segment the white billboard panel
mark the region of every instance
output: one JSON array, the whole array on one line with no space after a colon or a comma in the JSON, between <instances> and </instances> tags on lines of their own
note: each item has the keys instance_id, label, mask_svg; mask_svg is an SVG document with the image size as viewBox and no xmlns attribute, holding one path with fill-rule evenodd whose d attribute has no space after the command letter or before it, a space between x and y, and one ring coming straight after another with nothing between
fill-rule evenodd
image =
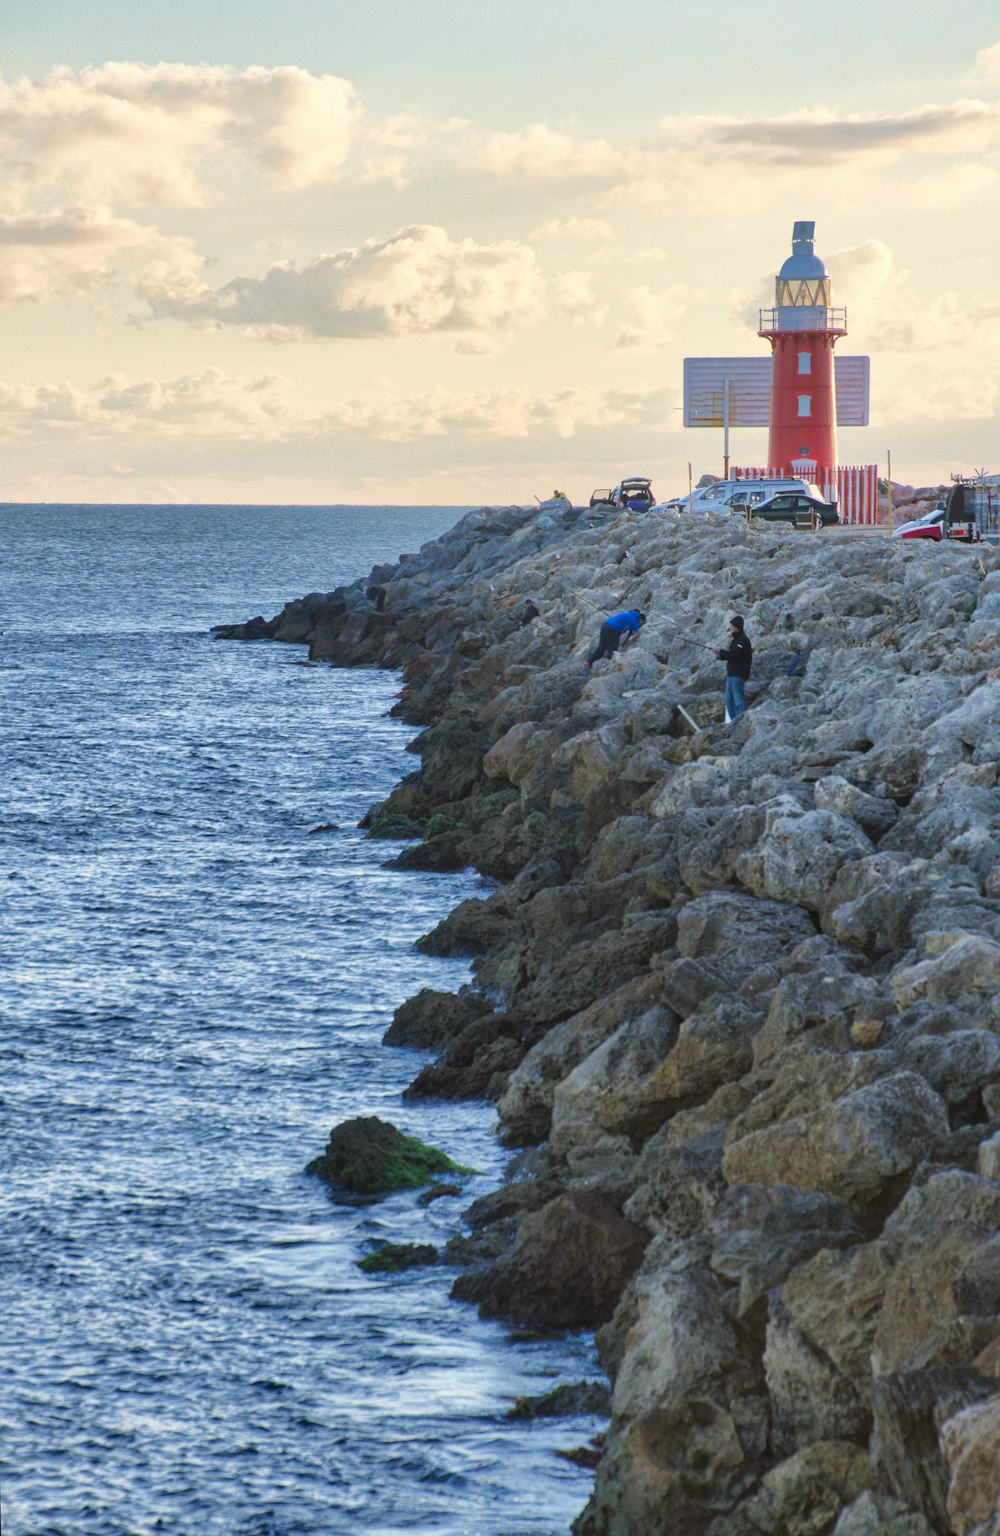
<instances>
[{"instance_id":1,"label":"white billboard panel","mask_svg":"<svg viewBox=\"0 0 1000 1536\"><path fill-rule=\"evenodd\" d=\"M771 355L754 358L684 358L684 426L689 427L767 427L770 419ZM869 419L870 359L866 357L834 356L837 424L841 426L867 426Z\"/></svg>"},{"instance_id":2,"label":"white billboard panel","mask_svg":"<svg viewBox=\"0 0 1000 1536\"><path fill-rule=\"evenodd\" d=\"M868 426L869 420L870 361L867 356L835 356L836 417L838 426Z\"/></svg>"},{"instance_id":3,"label":"white billboard panel","mask_svg":"<svg viewBox=\"0 0 1000 1536\"><path fill-rule=\"evenodd\" d=\"M684 358L684 426L689 427L742 427L765 426L769 425L771 359L770 355L754 358Z\"/></svg>"}]
</instances>

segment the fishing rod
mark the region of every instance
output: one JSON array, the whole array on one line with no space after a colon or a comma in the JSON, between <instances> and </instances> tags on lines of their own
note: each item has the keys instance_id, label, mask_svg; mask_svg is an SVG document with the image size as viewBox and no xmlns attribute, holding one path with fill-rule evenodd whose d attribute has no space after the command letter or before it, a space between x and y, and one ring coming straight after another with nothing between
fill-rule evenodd
<instances>
[{"instance_id":1,"label":"fishing rod","mask_svg":"<svg viewBox=\"0 0 1000 1536\"><path fill-rule=\"evenodd\" d=\"M692 643L710 651L715 654L718 648L699 639L688 631L679 628L675 626L674 629L675 634L688 640Z\"/></svg>"}]
</instances>

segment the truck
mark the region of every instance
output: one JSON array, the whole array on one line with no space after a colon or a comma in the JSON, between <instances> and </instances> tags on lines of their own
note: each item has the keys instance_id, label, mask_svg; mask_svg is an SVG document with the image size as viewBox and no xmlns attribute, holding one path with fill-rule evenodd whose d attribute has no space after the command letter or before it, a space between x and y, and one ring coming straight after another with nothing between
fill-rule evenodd
<instances>
[{"instance_id":1,"label":"truck","mask_svg":"<svg viewBox=\"0 0 1000 1536\"><path fill-rule=\"evenodd\" d=\"M953 483L945 501L944 533L946 538L968 542L998 542L998 530L1000 526L1000 475L982 472L972 476L952 475Z\"/></svg>"}]
</instances>

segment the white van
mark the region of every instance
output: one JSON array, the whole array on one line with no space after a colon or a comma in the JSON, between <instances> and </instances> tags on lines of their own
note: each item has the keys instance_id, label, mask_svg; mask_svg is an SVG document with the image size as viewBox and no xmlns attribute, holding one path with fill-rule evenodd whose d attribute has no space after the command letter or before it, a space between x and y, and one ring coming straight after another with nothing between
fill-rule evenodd
<instances>
[{"instance_id":1,"label":"white van","mask_svg":"<svg viewBox=\"0 0 1000 1536\"><path fill-rule=\"evenodd\" d=\"M738 480L720 480L695 490L691 496L678 497L657 505L651 510L692 511L699 513L716 513L729 516L736 512L745 515L748 508L780 492L794 492L805 494L818 501L824 500L818 487L801 479L781 478L755 480L746 478Z\"/></svg>"}]
</instances>

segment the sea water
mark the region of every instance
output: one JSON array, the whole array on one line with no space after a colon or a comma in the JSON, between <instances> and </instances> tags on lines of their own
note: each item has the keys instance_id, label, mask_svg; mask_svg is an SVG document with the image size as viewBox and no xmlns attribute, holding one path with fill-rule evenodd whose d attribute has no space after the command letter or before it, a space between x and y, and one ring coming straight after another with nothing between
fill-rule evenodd
<instances>
[{"instance_id":1,"label":"sea water","mask_svg":"<svg viewBox=\"0 0 1000 1536\"><path fill-rule=\"evenodd\" d=\"M595 1420L517 1422L507 1419L511 1398L594 1373L591 1345L584 1337L523 1341L447 1297L453 1274L442 1264L391 1277L365 1276L356 1263L378 1240L442 1243L461 1226L461 1208L503 1177L491 1105L407 1103L400 1095L426 1058L379 1043L397 1005L422 987L457 989L468 979L465 963L423 957L413 944L460 900L485 889L476 876L394 871L394 846L366 840L356 823L413 766L407 726L387 716L400 682L394 673L304 666L301 647L212 641L209 626L277 612L287 599L349 581L448 529L460 514L453 508L0 507L0 892L0 1022L2 1143L0 1177L0 1501L5 1536L346 1536L350 1533L497 1536L564 1532L588 1495L589 1476L558 1455L596 1432ZM476 1169L462 1196L421 1207L411 1192L368 1205L339 1202L305 1168L340 1119L377 1113Z\"/></svg>"}]
</instances>

